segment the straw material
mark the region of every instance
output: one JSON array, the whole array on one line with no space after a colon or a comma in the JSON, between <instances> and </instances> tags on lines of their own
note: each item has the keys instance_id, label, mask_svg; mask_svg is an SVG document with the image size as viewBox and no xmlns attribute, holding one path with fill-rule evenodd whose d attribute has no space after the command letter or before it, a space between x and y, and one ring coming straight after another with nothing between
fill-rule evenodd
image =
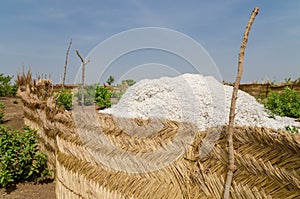
<instances>
[{"instance_id":1,"label":"straw material","mask_svg":"<svg viewBox=\"0 0 300 199\"><path fill-rule=\"evenodd\" d=\"M56 193L60 193L60 195L57 195L57 198L94 198L117 199L125 199L125 197L113 191L109 191L105 188L101 186L97 183L86 178L86 176L81 174L75 173L62 165L61 165L59 160L56 160L57 164L56 166L57 168ZM57 154L57 159L61 158L61 157L66 160L67 157L62 157L64 155Z\"/></svg>"},{"instance_id":2,"label":"straw material","mask_svg":"<svg viewBox=\"0 0 300 199\"><path fill-rule=\"evenodd\" d=\"M18 90L24 104L25 123L33 128L37 128L41 138L41 150L47 154L51 167L56 169L56 198L168 198L172 199L181 198L221 198L223 193L225 176L227 171L228 155L226 147L225 126L211 128L201 132L192 124L159 119L144 120L140 119L117 118L106 114L91 114L75 113L56 108L52 96L42 97L46 93L37 91L33 85L23 86L23 90ZM233 139L237 169L234 173L231 189L231 198L300 198L300 135L266 128L252 127L234 127ZM108 142L115 146L119 151L139 155L143 154L147 157L152 158L150 154L165 148L178 139L184 139L192 135L187 149L169 164L151 172L135 173L112 169L115 166L122 165L125 159L120 156L111 156L112 152L106 142L101 143L97 138L102 135L106 137ZM103 161L103 157L111 157L111 166ZM150 161L164 161L163 157L158 156L156 160L150 158ZM198 150L204 146L213 150ZM41 88L51 89L49 85ZM167 155L173 155L174 151ZM21 80L28 83L28 80Z\"/></svg>"},{"instance_id":3,"label":"straw material","mask_svg":"<svg viewBox=\"0 0 300 199\"><path fill-rule=\"evenodd\" d=\"M100 164L96 161L92 161L93 157L88 154L87 149L83 146L75 145L58 138L59 155L58 161L67 169L79 175L85 176L105 187L109 190L116 190L124 196L138 198L220 198L222 194L227 161L227 151L224 149L226 141L223 126L220 138L215 147L209 155L200 160L197 148L205 136L206 132L198 132L194 142L187 153L180 157L173 163L166 168L147 174L131 174L111 170ZM269 129L253 127L236 127L234 133L237 164L238 169L234 174L234 178L232 188L232 198L296 198L300 196L299 180L300 180L299 136ZM275 142L288 143L283 150L284 145L274 145ZM144 193L147 186L148 197ZM171 187L175 182L178 187ZM167 195L171 192L174 195ZM238 137L242 141L236 140Z\"/></svg>"},{"instance_id":4,"label":"straw material","mask_svg":"<svg viewBox=\"0 0 300 199\"><path fill-rule=\"evenodd\" d=\"M270 83L257 83L241 84L239 87L239 89L244 91L248 93L253 96L259 96L263 95L268 96L268 94L272 91L281 92L287 87L291 88L291 89L299 92L300 90L300 81L296 81L298 82L284 83L280 84L276 84L274 85L269 82ZM233 86L233 84L231 83L225 83L225 85L229 85Z\"/></svg>"},{"instance_id":5,"label":"straw material","mask_svg":"<svg viewBox=\"0 0 300 199\"><path fill-rule=\"evenodd\" d=\"M55 152L57 148L56 143L56 137L59 133L62 137L66 137L70 140L78 140L78 136L75 135L75 129L73 119L71 113L63 110L55 106L55 102L53 98L53 86L49 80L41 80L36 83L36 81L31 79L31 74L29 73L25 76L18 76L18 80L19 86L18 94L21 98L23 103L24 117L24 123L32 128L37 129L41 140L40 145L40 150L47 155L48 161L48 165L49 169L55 169Z\"/></svg>"}]
</instances>

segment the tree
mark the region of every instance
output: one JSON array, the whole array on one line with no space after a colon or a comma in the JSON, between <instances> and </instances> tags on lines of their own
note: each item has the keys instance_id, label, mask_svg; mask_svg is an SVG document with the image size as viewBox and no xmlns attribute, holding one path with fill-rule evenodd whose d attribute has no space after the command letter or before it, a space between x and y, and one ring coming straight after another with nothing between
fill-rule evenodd
<instances>
[{"instance_id":1,"label":"tree","mask_svg":"<svg viewBox=\"0 0 300 199\"><path fill-rule=\"evenodd\" d=\"M110 75L106 82L108 85L112 85L112 84L115 80L113 76L111 75Z\"/></svg>"}]
</instances>

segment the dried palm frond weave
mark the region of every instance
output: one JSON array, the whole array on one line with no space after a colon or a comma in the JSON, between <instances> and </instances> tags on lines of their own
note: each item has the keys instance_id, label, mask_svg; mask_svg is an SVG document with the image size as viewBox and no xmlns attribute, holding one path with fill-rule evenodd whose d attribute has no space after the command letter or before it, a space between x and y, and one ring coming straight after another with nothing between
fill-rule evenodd
<instances>
[{"instance_id":1,"label":"dried palm frond weave","mask_svg":"<svg viewBox=\"0 0 300 199\"><path fill-rule=\"evenodd\" d=\"M73 119L74 113L71 111L55 110L54 101L51 96L43 98L32 92L34 88L28 88L19 92L24 104L25 120L28 125L37 129L41 137L41 147L48 155L50 164L56 169L56 192L57 198L168 198L221 198L223 193L225 176L227 171L228 153L226 146L225 126L217 127L199 131L193 124L176 122L163 119L154 119L146 120L138 119L118 118L105 114L94 115L82 114ZM231 198L300 198L300 135L261 127L235 126L233 135L236 163L237 169L234 174L231 189ZM185 152L181 154L172 162L166 166L150 172L132 173L114 169L101 161L101 157L110 155L111 151L107 151L104 144L100 148L95 140L101 132L119 150L134 154L147 154L163 148L174 141L179 135L187 135L193 131L194 136ZM199 149L212 134L217 132L219 136L214 140L211 151L207 151L204 156ZM76 126L76 118L81 121L94 120L86 125L83 121L82 125ZM113 164L122 163L123 159L114 157ZM84 139L83 135L87 136L91 139Z\"/></svg>"}]
</instances>

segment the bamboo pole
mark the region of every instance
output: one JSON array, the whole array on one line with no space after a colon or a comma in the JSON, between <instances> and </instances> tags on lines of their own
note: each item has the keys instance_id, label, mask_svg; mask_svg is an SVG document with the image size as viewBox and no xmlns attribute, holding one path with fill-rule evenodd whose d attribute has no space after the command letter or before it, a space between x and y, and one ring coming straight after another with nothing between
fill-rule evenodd
<instances>
[{"instance_id":1,"label":"bamboo pole","mask_svg":"<svg viewBox=\"0 0 300 199\"><path fill-rule=\"evenodd\" d=\"M242 74L243 65L244 61L244 54L250 30L253 23L257 14L258 14L259 8L255 7L250 17L244 33L242 42L240 47L240 51L238 61L238 70L236 79L233 90L231 103L229 119L229 124L227 127L228 150L229 155L228 162L228 169L224 190L224 199L228 199L229 198L230 190L233 176L233 172L237 169L236 168L234 164L234 152L232 136L233 136L233 131L235 112L235 108L238 90Z\"/></svg>"}]
</instances>

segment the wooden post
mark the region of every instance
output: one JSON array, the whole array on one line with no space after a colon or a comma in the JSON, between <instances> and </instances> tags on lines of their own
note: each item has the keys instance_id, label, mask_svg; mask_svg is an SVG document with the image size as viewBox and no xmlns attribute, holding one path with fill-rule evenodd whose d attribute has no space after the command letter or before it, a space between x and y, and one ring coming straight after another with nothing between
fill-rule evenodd
<instances>
[{"instance_id":1,"label":"wooden post","mask_svg":"<svg viewBox=\"0 0 300 199\"><path fill-rule=\"evenodd\" d=\"M266 99L268 97L269 91L269 87L271 87L269 80L267 84L266 93L265 92L266 95Z\"/></svg>"},{"instance_id":2,"label":"wooden post","mask_svg":"<svg viewBox=\"0 0 300 199\"><path fill-rule=\"evenodd\" d=\"M228 150L229 155L228 162L228 169L224 190L224 199L228 199L229 197L233 174L236 168L234 164L234 152L232 136L233 136L233 131L235 112L235 108L238 90L242 74L243 65L244 61L244 54L250 30L255 18L258 13L259 9L257 6L252 12L244 33L243 39L240 48L240 50L238 62L238 71L236 79L233 90L231 103L229 119L229 124L227 127Z\"/></svg>"},{"instance_id":3,"label":"wooden post","mask_svg":"<svg viewBox=\"0 0 300 199\"><path fill-rule=\"evenodd\" d=\"M64 88L66 77L66 72L68 60L69 53L72 43L72 37L70 40L66 54L66 57L64 67L64 71L62 83L62 88Z\"/></svg>"},{"instance_id":4,"label":"wooden post","mask_svg":"<svg viewBox=\"0 0 300 199\"><path fill-rule=\"evenodd\" d=\"M89 64L89 59L87 62L83 59L78 50L76 50L76 53L80 59L82 63L82 82L81 91L82 97L81 95L82 110L84 113L84 96L85 80L85 66L88 62Z\"/></svg>"}]
</instances>

